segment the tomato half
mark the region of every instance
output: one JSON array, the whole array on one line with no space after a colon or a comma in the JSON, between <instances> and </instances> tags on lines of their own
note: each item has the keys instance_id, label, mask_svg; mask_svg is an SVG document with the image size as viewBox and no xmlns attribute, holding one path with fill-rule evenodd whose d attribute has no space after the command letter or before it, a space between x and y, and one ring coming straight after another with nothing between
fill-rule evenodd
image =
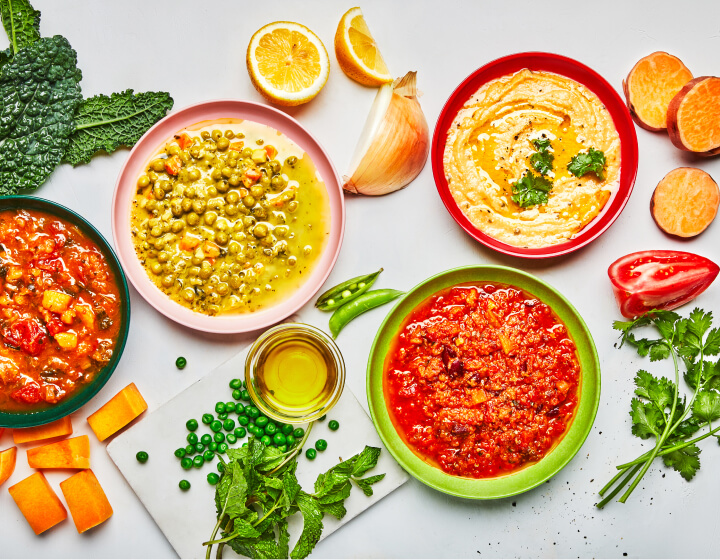
<instances>
[{"instance_id":1,"label":"tomato half","mask_svg":"<svg viewBox=\"0 0 720 560\"><path fill-rule=\"evenodd\" d=\"M704 257L688 252L664 250L636 252L622 257L610 265L608 272L621 313L624 317L632 319L652 309L660 309L669 310L677 308L698 296L714 281L720 271L720 267L712 261Z\"/></svg>"}]
</instances>

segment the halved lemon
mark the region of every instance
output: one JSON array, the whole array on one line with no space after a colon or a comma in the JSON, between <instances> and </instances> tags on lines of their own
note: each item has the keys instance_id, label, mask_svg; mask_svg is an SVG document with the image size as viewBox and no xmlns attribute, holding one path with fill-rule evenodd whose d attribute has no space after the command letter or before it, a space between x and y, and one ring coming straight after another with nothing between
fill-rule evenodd
<instances>
[{"instance_id":1,"label":"halved lemon","mask_svg":"<svg viewBox=\"0 0 720 560\"><path fill-rule=\"evenodd\" d=\"M360 8L356 6L344 14L339 24L335 37L335 50L337 59L341 68L348 77L364 85L377 86L394 81L365 21Z\"/></svg>"},{"instance_id":2,"label":"halved lemon","mask_svg":"<svg viewBox=\"0 0 720 560\"><path fill-rule=\"evenodd\" d=\"M247 50L246 62L251 81L258 91L272 102L286 106L293 106L308 102L318 94L327 81L330 67L327 51L319 38L308 28L300 24L292 22L274 22L259 29L252 37Z\"/></svg>"}]
</instances>

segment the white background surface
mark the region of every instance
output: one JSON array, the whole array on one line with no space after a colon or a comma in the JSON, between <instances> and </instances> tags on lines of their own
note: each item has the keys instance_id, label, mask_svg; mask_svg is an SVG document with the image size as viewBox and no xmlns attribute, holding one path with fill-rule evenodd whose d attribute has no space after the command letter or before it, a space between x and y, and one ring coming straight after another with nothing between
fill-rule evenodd
<instances>
[{"instance_id":1,"label":"white background surface","mask_svg":"<svg viewBox=\"0 0 720 560\"><path fill-rule=\"evenodd\" d=\"M603 511L595 510L596 493L614 473L614 465L634 458L648 448L630 434L628 410L634 371L648 366L629 349L615 350L611 321L619 318L605 270L611 261L629 252L646 249L684 249L719 260L720 219L700 237L685 243L669 239L656 228L648 210L652 189L669 170L682 165L697 165L720 179L720 160L698 160L675 149L665 135L638 130L640 163L635 190L625 210L613 227L587 248L564 258L534 262L507 258L477 244L454 223L438 198L429 164L408 189L380 199L347 197L347 227L343 250L327 285L385 266L377 287L407 289L440 270L476 263L496 263L527 269L560 289L578 309L592 330L601 359L603 388L599 414L589 438L576 458L549 483L515 498L485 502L455 499L412 480L316 547L314 557L623 557L717 557L720 448L705 440L701 471L690 484L660 466L653 467L626 505L612 503ZM42 13L41 33L65 35L78 53L84 95L135 89L171 91L177 109L202 100L221 98L261 99L251 86L243 61L250 36L260 26L275 20L299 21L314 30L329 48L332 68L327 87L312 103L289 111L318 138L343 173L375 93L348 80L336 65L331 45L338 20L351 4L334 1L142 1L102 2L33 0ZM432 129L443 103L458 83L476 68L500 56L520 51L547 50L575 58L598 71L620 92L622 79L639 58L659 49L678 55L696 75L720 74L720 5L716 2L606 1L592 4L573 1L366 1L361 7L394 75L417 69L423 106ZM73 416L77 434L90 432L84 419L130 381L134 380L153 409L237 352L250 336L209 336L187 330L165 320L132 291L132 324L124 357L112 379L93 401ZM102 444L93 443L92 465L116 513L109 522L84 535L77 535L70 519L39 537L35 537L4 488L0 492L0 557L173 557L173 551L106 454ZM61 202L82 213L110 239L110 205L115 179L128 153L122 151L75 169L62 165L36 194ZM371 312L353 322L337 339L349 366L347 385L363 402L366 361L372 339L387 309ZM696 303L720 316L720 285L718 281ZM299 313L304 321L326 328L328 317L308 306ZM11 484L30 474L22 448ZM182 353L189 361L185 371L174 369L175 358ZM69 473L50 473L48 478L55 489ZM0 440L0 449L13 445L7 432Z\"/></svg>"}]
</instances>

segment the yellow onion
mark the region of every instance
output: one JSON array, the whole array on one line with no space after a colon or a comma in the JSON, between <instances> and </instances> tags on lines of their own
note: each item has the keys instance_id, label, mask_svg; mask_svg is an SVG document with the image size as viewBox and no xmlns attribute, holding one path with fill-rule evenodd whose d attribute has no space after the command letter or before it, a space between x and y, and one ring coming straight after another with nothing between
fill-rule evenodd
<instances>
[{"instance_id":1,"label":"yellow onion","mask_svg":"<svg viewBox=\"0 0 720 560\"><path fill-rule=\"evenodd\" d=\"M344 189L352 193L366 195L384 195L405 187L421 172L427 159L429 150L429 136L428 125L417 98L416 72L412 71L393 83L382 86L377 94L354 154L348 175L344 177Z\"/></svg>"}]
</instances>

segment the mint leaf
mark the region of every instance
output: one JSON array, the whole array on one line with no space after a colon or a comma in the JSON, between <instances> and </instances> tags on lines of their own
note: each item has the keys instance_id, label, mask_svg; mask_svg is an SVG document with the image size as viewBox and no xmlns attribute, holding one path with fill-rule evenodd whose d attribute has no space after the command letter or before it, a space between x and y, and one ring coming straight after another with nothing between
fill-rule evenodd
<instances>
[{"instance_id":1,"label":"mint leaf","mask_svg":"<svg viewBox=\"0 0 720 560\"><path fill-rule=\"evenodd\" d=\"M373 490L371 486L384 478L386 474L381 474L368 477L363 479L357 478L353 478L354 482L359 486L366 496L373 496Z\"/></svg>"},{"instance_id":2,"label":"mint leaf","mask_svg":"<svg viewBox=\"0 0 720 560\"><path fill-rule=\"evenodd\" d=\"M541 176L536 175L529 171L525 171L521 179L511 185L513 193L511 199L517 204L522 207L527 207L540 204L546 204L548 201L548 193L552 190L552 185L548 180Z\"/></svg>"},{"instance_id":3,"label":"mint leaf","mask_svg":"<svg viewBox=\"0 0 720 560\"><path fill-rule=\"evenodd\" d=\"M0 3L0 14L4 28L10 41L12 51L13 55L23 48L32 44L40 39L39 27L41 15L39 11L34 9L27 0L2 0Z\"/></svg>"},{"instance_id":4,"label":"mint leaf","mask_svg":"<svg viewBox=\"0 0 720 560\"><path fill-rule=\"evenodd\" d=\"M380 448L366 446L360 454L356 455L352 471L352 477L360 477L376 466L381 452Z\"/></svg>"},{"instance_id":5,"label":"mint leaf","mask_svg":"<svg viewBox=\"0 0 720 560\"><path fill-rule=\"evenodd\" d=\"M654 404L644 402L634 397L631 402L631 410L630 414L633 422L632 429L632 433L642 439L647 439L652 436L658 437L665 422L663 415Z\"/></svg>"},{"instance_id":6,"label":"mint leaf","mask_svg":"<svg viewBox=\"0 0 720 560\"><path fill-rule=\"evenodd\" d=\"M314 498L308 494L301 491L298 495L296 501L300 511L304 519L303 530L299 539L292 551L290 557L294 559L306 558L310 553L321 537L323 526L322 520L323 514Z\"/></svg>"},{"instance_id":7,"label":"mint leaf","mask_svg":"<svg viewBox=\"0 0 720 560\"><path fill-rule=\"evenodd\" d=\"M62 159L75 128L74 113L81 100L80 85L81 73L77 66L76 53L64 37L57 36L50 38L42 38L22 49L3 67L0 76L0 178L0 195L13 194L22 189L36 189L45 181Z\"/></svg>"},{"instance_id":8,"label":"mint leaf","mask_svg":"<svg viewBox=\"0 0 720 560\"><path fill-rule=\"evenodd\" d=\"M134 94L132 88L120 93L114 93L109 97L102 94L83 100L75 112L76 129L70 138L70 142L62 160L75 166L82 163L88 163L97 152L112 153L121 146L132 147L146 131L165 115L173 106L173 100L167 92L147 92Z\"/></svg>"},{"instance_id":9,"label":"mint leaf","mask_svg":"<svg viewBox=\"0 0 720 560\"><path fill-rule=\"evenodd\" d=\"M328 504L340 501L344 501L350 494L352 487L348 479L345 482L337 486L331 490L317 497L318 503L323 504Z\"/></svg>"},{"instance_id":10,"label":"mint leaf","mask_svg":"<svg viewBox=\"0 0 720 560\"><path fill-rule=\"evenodd\" d=\"M328 514L333 516L338 519L342 519L346 515L347 511L342 502L334 502L327 504L319 504L320 509L324 514Z\"/></svg>"},{"instance_id":11,"label":"mint leaf","mask_svg":"<svg viewBox=\"0 0 720 560\"><path fill-rule=\"evenodd\" d=\"M707 422L711 422L720 418L720 393L714 390L701 390L698 393L692 407L693 414L700 419Z\"/></svg>"},{"instance_id":12,"label":"mint leaf","mask_svg":"<svg viewBox=\"0 0 720 560\"><path fill-rule=\"evenodd\" d=\"M685 480L690 481L695 475L700 466L699 455L701 451L696 445L692 444L663 456L663 460L665 465L672 468L678 472Z\"/></svg>"},{"instance_id":13,"label":"mint leaf","mask_svg":"<svg viewBox=\"0 0 720 560\"><path fill-rule=\"evenodd\" d=\"M604 153L591 147L587 152L581 152L573 156L567 167L568 171L577 177L581 177L588 173L595 173L599 180L605 180L604 172L606 161Z\"/></svg>"}]
</instances>

